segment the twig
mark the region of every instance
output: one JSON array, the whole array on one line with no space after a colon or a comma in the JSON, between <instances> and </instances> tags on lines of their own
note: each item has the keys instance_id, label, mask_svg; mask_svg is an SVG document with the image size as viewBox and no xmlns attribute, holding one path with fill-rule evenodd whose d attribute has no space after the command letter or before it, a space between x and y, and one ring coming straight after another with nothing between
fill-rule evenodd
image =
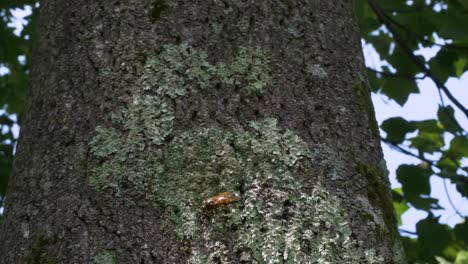
<instances>
[{"instance_id":1,"label":"twig","mask_svg":"<svg viewBox=\"0 0 468 264\"><path fill-rule=\"evenodd\" d=\"M434 166L435 166L436 162L415 154L405 149L400 146L393 143L387 140L388 139L381 138L381 140L392 147L405 154L419 159L422 161L429 163L429 165Z\"/></svg>"},{"instance_id":2,"label":"twig","mask_svg":"<svg viewBox=\"0 0 468 264\"><path fill-rule=\"evenodd\" d=\"M372 72L380 74L384 76L399 78L413 80L422 80L426 78L426 76L418 77L409 75L394 73L384 72L380 71L367 67L366 69Z\"/></svg>"},{"instance_id":3,"label":"twig","mask_svg":"<svg viewBox=\"0 0 468 264\"><path fill-rule=\"evenodd\" d=\"M417 233L415 232L409 231L402 229L399 228L398 230L399 232L408 234L413 235L417 235Z\"/></svg>"},{"instance_id":4,"label":"twig","mask_svg":"<svg viewBox=\"0 0 468 264\"><path fill-rule=\"evenodd\" d=\"M445 192L449 202L452 208L453 208L457 215L458 215L462 218L466 217L462 215L455 206L451 199L451 198L448 191L446 183L446 179L443 179L443 183Z\"/></svg>"}]
</instances>

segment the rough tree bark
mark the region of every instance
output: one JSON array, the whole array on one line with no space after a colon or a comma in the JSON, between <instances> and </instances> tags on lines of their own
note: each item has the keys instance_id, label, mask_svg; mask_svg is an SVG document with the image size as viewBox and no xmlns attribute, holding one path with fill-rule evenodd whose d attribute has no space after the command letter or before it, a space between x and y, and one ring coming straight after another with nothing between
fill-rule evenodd
<instances>
[{"instance_id":1,"label":"rough tree bark","mask_svg":"<svg viewBox=\"0 0 468 264\"><path fill-rule=\"evenodd\" d=\"M351 1L289 0L258 1L200 0L153 0L108 1L80 0L76 1L42 1L41 12L27 104L6 204L6 217L1 229L0 255L3 263L326 263L400 263L396 224L376 124L367 86L359 36ZM221 192L230 192L234 201L222 205L202 205L204 200Z\"/></svg>"}]
</instances>

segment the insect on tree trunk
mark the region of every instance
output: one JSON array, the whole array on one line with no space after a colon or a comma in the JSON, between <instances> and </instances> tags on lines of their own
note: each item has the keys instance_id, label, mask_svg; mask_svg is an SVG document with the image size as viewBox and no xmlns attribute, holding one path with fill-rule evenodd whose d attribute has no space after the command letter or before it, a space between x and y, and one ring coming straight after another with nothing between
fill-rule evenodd
<instances>
[{"instance_id":1,"label":"insect on tree trunk","mask_svg":"<svg viewBox=\"0 0 468 264\"><path fill-rule=\"evenodd\" d=\"M78 1L43 1L26 109L6 206L6 217L1 229L1 263L374 263L402 263L398 237L378 132L365 75L359 35L350 1L256 1L203 0L107 1L82 0Z\"/></svg>"}]
</instances>

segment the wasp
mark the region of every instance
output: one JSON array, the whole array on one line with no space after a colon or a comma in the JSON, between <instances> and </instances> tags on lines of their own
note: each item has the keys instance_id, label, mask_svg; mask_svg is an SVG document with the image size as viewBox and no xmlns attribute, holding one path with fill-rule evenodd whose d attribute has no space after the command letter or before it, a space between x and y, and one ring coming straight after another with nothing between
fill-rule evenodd
<instances>
[{"instance_id":1,"label":"wasp","mask_svg":"<svg viewBox=\"0 0 468 264\"><path fill-rule=\"evenodd\" d=\"M215 196L205 199L201 207L202 213L203 211L206 215L210 215L215 211L222 209L227 208L228 205L238 201L240 200L240 197L231 192L223 192L221 193L220 193Z\"/></svg>"}]
</instances>

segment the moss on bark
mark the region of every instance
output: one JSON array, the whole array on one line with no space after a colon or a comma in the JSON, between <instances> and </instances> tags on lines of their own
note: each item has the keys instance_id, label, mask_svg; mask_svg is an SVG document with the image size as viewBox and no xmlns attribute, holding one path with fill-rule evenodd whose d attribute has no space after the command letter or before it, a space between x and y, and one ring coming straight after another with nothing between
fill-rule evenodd
<instances>
[{"instance_id":1,"label":"moss on bark","mask_svg":"<svg viewBox=\"0 0 468 264\"><path fill-rule=\"evenodd\" d=\"M373 134L377 136L378 137L380 137L379 131L379 127L376 120L374 107L372 102L369 89L368 89L366 84L367 83L362 80L358 80L353 86L354 91L358 101L359 106L363 112L367 114L369 123L369 126Z\"/></svg>"},{"instance_id":2,"label":"moss on bark","mask_svg":"<svg viewBox=\"0 0 468 264\"><path fill-rule=\"evenodd\" d=\"M382 179L379 175L379 168L376 166L366 164L359 160L355 159L355 162L358 172L365 176L367 180L367 192L368 198L372 205L373 205L380 209L383 216L383 220L386 226L380 229L385 230L388 232L387 234L393 243L398 237L397 224L396 218L394 213L393 204L388 194L388 190Z\"/></svg>"},{"instance_id":3,"label":"moss on bark","mask_svg":"<svg viewBox=\"0 0 468 264\"><path fill-rule=\"evenodd\" d=\"M31 251L26 260L26 264L56 264L56 261L48 257L47 245L50 243L50 240L46 238L44 234L37 234L36 239Z\"/></svg>"},{"instance_id":4,"label":"moss on bark","mask_svg":"<svg viewBox=\"0 0 468 264\"><path fill-rule=\"evenodd\" d=\"M167 0L153 0L153 5L151 11L151 15L152 21L153 23L157 22L160 18L163 11L169 7Z\"/></svg>"}]
</instances>

